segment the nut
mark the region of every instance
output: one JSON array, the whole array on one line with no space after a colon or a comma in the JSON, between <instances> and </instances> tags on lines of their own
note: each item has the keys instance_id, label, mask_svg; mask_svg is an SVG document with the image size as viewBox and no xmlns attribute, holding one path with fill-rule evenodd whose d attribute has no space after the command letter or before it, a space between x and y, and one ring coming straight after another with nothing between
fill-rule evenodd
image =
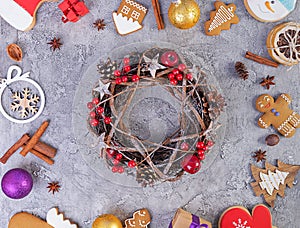
<instances>
[{"instance_id":1,"label":"nut","mask_svg":"<svg viewBox=\"0 0 300 228\"><path fill-rule=\"evenodd\" d=\"M13 60L18 62L22 61L23 56L22 49L16 44L11 44L7 46L7 52L9 57Z\"/></svg>"},{"instance_id":2,"label":"nut","mask_svg":"<svg viewBox=\"0 0 300 228\"><path fill-rule=\"evenodd\" d=\"M269 146L274 146L278 144L280 140L279 136L275 134L270 134L272 135L268 135L265 140L266 144Z\"/></svg>"}]
</instances>

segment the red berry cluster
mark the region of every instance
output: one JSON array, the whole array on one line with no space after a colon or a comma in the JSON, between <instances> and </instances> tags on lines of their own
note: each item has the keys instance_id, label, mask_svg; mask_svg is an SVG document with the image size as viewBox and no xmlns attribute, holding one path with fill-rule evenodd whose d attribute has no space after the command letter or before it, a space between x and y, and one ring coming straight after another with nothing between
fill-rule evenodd
<instances>
[{"instance_id":1,"label":"red berry cluster","mask_svg":"<svg viewBox=\"0 0 300 228\"><path fill-rule=\"evenodd\" d=\"M115 78L115 82L117 85L128 82L128 81L131 76L131 81L134 82L135 82L139 81L140 77L137 75L131 75L130 77L129 72L131 71L130 60L129 58L124 58L123 61L124 66L123 67L122 71L118 70L115 70L114 73Z\"/></svg>"},{"instance_id":2,"label":"red berry cluster","mask_svg":"<svg viewBox=\"0 0 300 228\"><path fill-rule=\"evenodd\" d=\"M115 173L120 173L120 174L124 172L125 168L120 163L123 157L123 155L117 151L113 149L109 148L107 150L106 148L107 157L110 159L114 166L112 168L112 172ZM130 160L127 164L128 167L130 168L134 168L136 166L136 162L134 160Z\"/></svg>"},{"instance_id":3,"label":"red berry cluster","mask_svg":"<svg viewBox=\"0 0 300 228\"><path fill-rule=\"evenodd\" d=\"M94 127L96 127L99 125L100 121L100 119L104 119L103 120L105 124L110 124L112 120L110 119L112 118L103 115L104 111L104 108L100 106L97 107L97 106L100 102L99 98L95 97L96 98L93 98L92 102L88 102L87 105L88 109L90 109L91 110L90 115L90 125Z\"/></svg>"},{"instance_id":4,"label":"red berry cluster","mask_svg":"<svg viewBox=\"0 0 300 228\"><path fill-rule=\"evenodd\" d=\"M191 80L192 80L192 74L188 73L189 74L185 74L184 72L186 69L186 65L184 64L179 64L177 68L173 69L172 72L169 73L168 76L169 79L171 84L173 85L177 85L179 82L183 80L184 76L185 76L186 79Z\"/></svg>"}]
</instances>

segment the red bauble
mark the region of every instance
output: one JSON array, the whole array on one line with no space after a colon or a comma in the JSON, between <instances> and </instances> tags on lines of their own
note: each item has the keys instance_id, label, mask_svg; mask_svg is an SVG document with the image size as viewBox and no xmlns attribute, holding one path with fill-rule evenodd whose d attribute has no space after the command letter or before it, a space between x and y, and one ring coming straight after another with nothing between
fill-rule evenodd
<instances>
[{"instance_id":1,"label":"red bauble","mask_svg":"<svg viewBox=\"0 0 300 228\"><path fill-rule=\"evenodd\" d=\"M181 72L185 70L186 69L186 65L184 64L179 64L178 67L179 71L181 71Z\"/></svg>"},{"instance_id":2,"label":"red bauble","mask_svg":"<svg viewBox=\"0 0 300 228\"><path fill-rule=\"evenodd\" d=\"M128 58L124 58L123 61L124 65L129 65L130 61L130 59Z\"/></svg>"},{"instance_id":3,"label":"red bauble","mask_svg":"<svg viewBox=\"0 0 300 228\"><path fill-rule=\"evenodd\" d=\"M118 172L118 167L117 166L113 166L112 169L113 174L114 173Z\"/></svg>"},{"instance_id":4,"label":"red bauble","mask_svg":"<svg viewBox=\"0 0 300 228\"><path fill-rule=\"evenodd\" d=\"M116 77L115 82L117 85L122 83L122 79L121 78L117 78Z\"/></svg>"},{"instance_id":5,"label":"red bauble","mask_svg":"<svg viewBox=\"0 0 300 228\"><path fill-rule=\"evenodd\" d=\"M200 170L201 166L201 164L199 158L195 155L187 154L189 155L186 155L181 163L181 165L184 170L185 171L191 174L195 174L196 173Z\"/></svg>"},{"instance_id":6,"label":"red bauble","mask_svg":"<svg viewBox=\"0 0 300 228\"><path fill-rule=\"evenodd\" d=\"M206 145L209 147L212 147L214 144L214 142L209 140L209 142L208 140Z\"/></svg>"},{"instance_id":7,"label":"red bauble","mask_svg":"<svg viewBox=\"0 0 300 228\"><path fill-rule=\"evenodd\" d=\"M186 76L186 77L188 80L192 80L193 79L193 75L190 73L189 72Z\"/></svg>"},{"instance_id":8,"label":"red bauble","mask_svg":"<svg viewBox=\"0 0 300 228\"><path fill-rule=\"evenodd\" d=\"M118 168L118 172L121 173L125 172L124 171L124 167L120 166Z\"/></svg>"},{"instance_id":9,"label":"red bauble","mask_svg":"<svg viewBox=\"0 0 300 228\"><path fill-rule=\"evenodd\" d=\"M94 99L93 97L92 103L95 105L99 104L100 101L99 98L95 97Z\"/></svg>"},{"instance_id":10,"label":"red bauble","mask_svg":"<svg viewBox=\"0 0 300 228\"><path fill-rule=\"evenodd\" d=\"M90 111L90 117L93 119L95 119L96 115L96 112L92 111L91 113Z\"/></svg>"},{"instance_id":11,"label":"red bauble","mask_svg":"<svg viewBox=\"0 0 300 228\"><path fill-rule=\"evenodd\" d=\"M117 77L121 76L121 74L120 70L115 70L114 73L115 76Z\"/></svg>"},{"instance_id":12,"label":"red bauble","mask_svg":"<svg viewBox=\"0 0 300 228\"><path fill-rule=\"evenodd\" d=\"M120 161L122 159L123 155L119 153L120 154L117 154L115 158Z\"/></svg>"},{"instance_id":13,"label":"red bauble","mask_svg":"<svg viewBox=\"0 0 300 228\"><path fill-rule=\"evenodd\" d=\"M121 79L122 82L126 83L128 81L128 77L126 76L122 76Z\"/></svg>"},{"instance_id":14,"label":"red bauble","mask_svg":"<svg viewBox=\"0 0 300 228\"><path fill-rule=\"evenodd\" d=\"M112 162L114 165L117 165L121 162L119 160L115 159L113 159Z\"/></svg>"},{"instance_id":15,"label":"red bauble","mask_svg":"<svg viewBox=\"0 0 300 228\"><path fill-rule=\"evenodd\" d=\"M123 70L126 72L128 72L132 69L131 68L128 64L128 66L124 66Z\"/></svg>"},{"instance_id":16,"label":"red bauble","mask_svg":"<svg viewBox=\"0 0 300 228\"><path fill-rule=\"evenodd\" d=\"M175 79L175 75L173 73L169 73L168 76L169 80Z\"/></svg>"},{"instance_id":17,"label":"red bauble","mask_svg":"<svg viewBox=\"0 0 300 228\"><path fill-rule=\"evenodd\" d=\"M96 108L96 112L100 115L104 112L104 108L100 106Z\"/></svg>"},{"instance_id":18,"label":"red bauble","mask_svg":"<svg viewBox=\"0 0 300 228\"><path fill-rule=\"evenodd\" d=\"M170 83L173 85L177 85L178 83L179 82L175 79L171 79L173 80L170 80Z\"/></svg>"},{"instance_id":19,"label":"red bauble","mask_svg":"<svg viewBox=\"0 0 300 228\"><path fill-rule=\"evenodd\" d=\"M175 75L179 74L181 72L176 68L172 70L172 73Z\"/></svg>"},{"instance_id":20,"label":"red bauble","mask_svg":"<svg viewBox=\"0 0 300 228\"><path fill-rule=\"evenodd\" d=\"M95 119L91 119L90 122L90 124L94 127L98 126L99 124L99 120Z\"/></svg>"},{"instance_id":21,"label":"red bauble","mask_svg":"<svg viewBox=\"0 0 300 228\"><path fill-rule=\"evenodd\" d=\"M200 141L198 142L197 143L196 147L197 149L201 149L205 146L204 142Z\"/></svg>"},{"instance_id":22,"label":"red bauble","mask_svg":"<svg viewBox=\"0 0 300 228\"><path fill-rule=\"evenodd\" d=\"M107 148L106 151L106 153L112 156L113 156L118 152L116 150L109 148Z\"/></svg>"},{"instance_id":23,"label":"red bauble","mask_svg":"<svg viewBox=\"0 0 300 228\"><path fill-rule=\"evenodd\" d=\"M135 82L139 81L139 79L140 79L138 75L133 75L132 77L132 81Z\"/></svg>"},{"instance_id":24,"label":"red bauble","mask_svg":"<svg viewBox=\"0 0 300 228\"><path fill-rule=\"evenodd\" d=\"M189 144L187 142L183 142L180 147L181 150L188 151L189 149Z\"/></svg>"},{"instance_id":25,"label":"red bauble","mask_svg":"<svg viewBox=\"0 0 300 228\"><path fill-rule=\"evenodd\" d=\"M136 162L134 160L130 160L128 163L128 167L133 168L136 166Z\"/></svg>"},{"instance_id":26,"label":"red bauble","mask_svg":"<svg viewBox=\"0 0 300 228\"><path fill-rule=\"evenodd\" d=\"M183 79L183 75L179 73L179 74L176 75L176 79L179 81L182 81Z\"/></svg>"},{"instance_id":27,"label":"red bauble","mask_svg":"<svg viewBox=\"0 0 300 228\"><path fill-rule=\"evenodd\" d=\"M88 109L93 109L94 107L94 106L92 102L88 102L87 105Z\"/></svg>"},{"instance_id":28,"label":"red bauble","mask_svg":"<svg viewBox=\"0 0 300 228\"><path fill-rule=\"evenodd\" d=\"M104 120L105 125L106 124L110 124L112 121L110 117L105 117Z\"/></svg>"},{"instance_id":29,"label":"red bauble","mask_svg":"<svg viewBox=\"0 0 300 228\"><path fill-rule=\"evenodd\" d=\"M162 64L167 65L165 66L173 67L178 64L179 58L176 52L172 51L168 51L163 54L162 53L161 60L160 58Z\"/></svg>"}]
</instances>

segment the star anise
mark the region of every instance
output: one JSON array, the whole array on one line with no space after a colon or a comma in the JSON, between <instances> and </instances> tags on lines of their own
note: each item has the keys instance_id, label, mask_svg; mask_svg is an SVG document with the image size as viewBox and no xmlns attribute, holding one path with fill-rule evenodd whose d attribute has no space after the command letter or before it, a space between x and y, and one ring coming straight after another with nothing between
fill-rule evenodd
<instances>
[{"instance_id":1,"label":"star anise","mask_svg":"<svg viewBox=\"0 0 300 228\"><path fill-rule=\"evenodd\" d=\"M275 79L275 76L271 76L270 78L269 74L267 77L263 79L264 80L259 83L261 84L259 85L264 86L269 90L271 85L275 85L276 84L272 81Z\"/></svg>"},{"instance_id":2,"label":"star anise","mask_svg":"<svg viewBox=\"0 0 300 228\"><path fill-rule=\"evenodd\" d=\"M60 38L58 38L54 37L51 41L46 44L52 45L50 46L50 50L51 48L53 52L54 51L57 49L61 50L60 49L60 48L63 44L60 42Z\"/></svg>"},{"instance_id":3,"label":"star anise","mask_svg":"<svg viewBox=\"0 0 300 228\"><path fill-rule=\"evenodd\" d=\"M51 192L51 190L54 195L55 192L59 192L61 185L60 187L59 182L50 182L52 183L48 183L48 187L46 187L50 189L49 190L48 192Z\"/></svg>"},{"instance_id":4,"label":"star anise","mask_svg":"<svg viewBox=\"0 0 300 228\"><path fill-rule=\"evenodd\" d=\"M103 30L105 29L106 25L104 22L104 19L99 19L97 20L93 23L94 27L98 29L98 31Z\"/></svg>"},{"instance_id":5,"label":"star anise","mask_svg":"<svg viewBox=\"0 0 300 228\"><path fill-rule=\"evenodd\" d=\"M255 155L251 156L256 159L256 162L259 162L267 159L265 158L266 156L266 151L262 151L260 148L259 150L255 152Z\"/></svg>"}]
</instances>

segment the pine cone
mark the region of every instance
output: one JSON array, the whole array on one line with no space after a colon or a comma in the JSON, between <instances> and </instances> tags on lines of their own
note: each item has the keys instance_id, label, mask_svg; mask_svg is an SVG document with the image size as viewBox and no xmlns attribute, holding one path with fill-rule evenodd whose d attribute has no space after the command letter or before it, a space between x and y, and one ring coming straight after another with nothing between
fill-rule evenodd
<instances>
[{"instance_id":1,"label":"pine cone","mask_svg":"<svg viewBox=\"0 0 300 228\"><path fill-rule=\"evenodd\" d=\"M239 74L239 77L245 80L248 79L249 75L249 73L244 63L240 62L236 62L235 67L236 72Z\"/></svg>"},{"instance_id":2,"label":"pine cone","mask_svg":"<svg viewBox=\"0 0 300 228\"><path fill-rule=\"evenodd\" d=\"M154 183L159 179L156 174L152 169L151 167L143 165L141 165L137 167L136 179L139 184L140 184L144 187L149 186L153 186Z\"/></svg>"}]
</instances>

